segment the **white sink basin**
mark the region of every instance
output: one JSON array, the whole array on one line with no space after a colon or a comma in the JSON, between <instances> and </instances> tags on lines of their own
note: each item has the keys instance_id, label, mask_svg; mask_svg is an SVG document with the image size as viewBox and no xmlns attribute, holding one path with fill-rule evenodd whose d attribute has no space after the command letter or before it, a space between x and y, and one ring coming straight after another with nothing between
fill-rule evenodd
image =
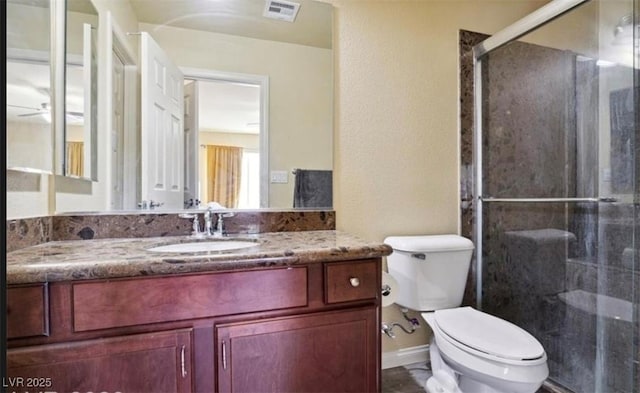
<instances>
[{"instance_id":1,"label":"white sink basin","mask_svg":"<svg viewBox=\"0 0 640 393\"><path fill-rule=\"evenodd\" d=\"M147 249L148 251L159 252L176 252L181 253L194 252L223 251L246 248L256 246L259 244L251 241L221 240L213 240L211 241L192 242L184 243L178 243L154 247Z\"/></svg>"}]
</instances>

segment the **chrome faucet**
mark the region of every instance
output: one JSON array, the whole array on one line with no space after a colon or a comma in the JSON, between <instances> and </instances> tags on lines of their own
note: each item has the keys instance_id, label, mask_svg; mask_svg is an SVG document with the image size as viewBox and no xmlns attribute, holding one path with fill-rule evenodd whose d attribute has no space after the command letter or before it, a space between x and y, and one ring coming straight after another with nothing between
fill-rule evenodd
<instances>
[{"instance_id":1,"label":"chrome faucet","mask_svg":"<svg viewBox=\"0 0 640 393\"><path fill-rule=\"evenodd\" d=\"M220 237L226 236L226 232L223 219L225 217L231 217L235 214L230 212L224 213L215 213L213 208L210 207L205 211L204 216L204 232L205 236ZM217 216L215 229L214 231L213 224L213 217L214 213Z\"/></svg>"}]
</instances>

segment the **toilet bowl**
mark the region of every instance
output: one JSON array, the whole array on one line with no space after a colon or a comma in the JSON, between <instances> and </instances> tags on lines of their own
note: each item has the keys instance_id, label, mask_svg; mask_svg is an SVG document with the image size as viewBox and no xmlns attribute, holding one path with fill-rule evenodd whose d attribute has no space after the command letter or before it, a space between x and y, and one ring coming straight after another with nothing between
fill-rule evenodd
<instances>
[{"instance_id":1,"label":"toilet bowl","mask_svg":"<svg viewBox=\"0 0 640 393\"><path fill-rule=\"evenodd\" d=\"M429 393L535 393L548 376L547 356L541 344L530 334L523 329L509 322L469 307L460 307L474 243L467 239L453 234L432 236L405 236L389 237L384 241L394 249L393 253L386 258L389 272L398 283L399 291L396 301L400 306L419 311L434 333L430 348L431 361L433 376L427 381L426 388Z\"/></svg>"},{"instance_id":2,"label":"toilet bowl","mask_svg":"<svg viewBox=\"0 0 640 393\"><path fill-rule=\"evenodd\" d=\"M502 392L527 393L536 392L548 375L547 359L546 354L540 343L526 331L506 321L468 307L440 310L421 314L433 331L432 348L438 348L431 355L440 356L444 362L454 373L454 378L458 376L458 386L462 392L477 393ZM433 392L443 393L443 390L434 389ZM432 360L432 365L439 363Z\"/></svg>"}]
</instances>

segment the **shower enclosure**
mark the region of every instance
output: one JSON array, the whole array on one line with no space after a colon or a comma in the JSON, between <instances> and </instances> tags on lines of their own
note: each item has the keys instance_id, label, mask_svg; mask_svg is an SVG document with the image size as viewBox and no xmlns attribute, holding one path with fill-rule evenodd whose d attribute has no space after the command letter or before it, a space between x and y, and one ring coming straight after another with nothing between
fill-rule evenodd
<instances>
[{"instance_id":1,"label":"shower enclosure","mask_svg":"<svg viewBox=\"0 0 640 393\"><path fill-rule=\"evenodd\" d=\"M549 384L575 392L640 392L640 226L640 74L639 21L640 0L556 0L474 47L475 120L472 176L474 184L472 239L476 245L475 278L477 307L512 322L532 333L546 349L550 371Z\"/></svg>"}]
</instances>

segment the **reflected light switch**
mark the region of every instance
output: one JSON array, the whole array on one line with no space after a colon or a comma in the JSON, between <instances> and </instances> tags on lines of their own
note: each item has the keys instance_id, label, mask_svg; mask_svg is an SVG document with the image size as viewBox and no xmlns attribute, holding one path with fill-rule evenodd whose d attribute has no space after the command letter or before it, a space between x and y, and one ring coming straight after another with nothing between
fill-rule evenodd
<instances>
[{"instance_id":1,"label":"reflected light switch","mask_svg":"<svg viewBox=\"0 0 640 393\"><path fill-rule=\"evenodd\" d=\"M277 171L275 170L270 172L270 182L273 183L288 183L288 172L286 171Z\"/></svg>"}]
</instances>

